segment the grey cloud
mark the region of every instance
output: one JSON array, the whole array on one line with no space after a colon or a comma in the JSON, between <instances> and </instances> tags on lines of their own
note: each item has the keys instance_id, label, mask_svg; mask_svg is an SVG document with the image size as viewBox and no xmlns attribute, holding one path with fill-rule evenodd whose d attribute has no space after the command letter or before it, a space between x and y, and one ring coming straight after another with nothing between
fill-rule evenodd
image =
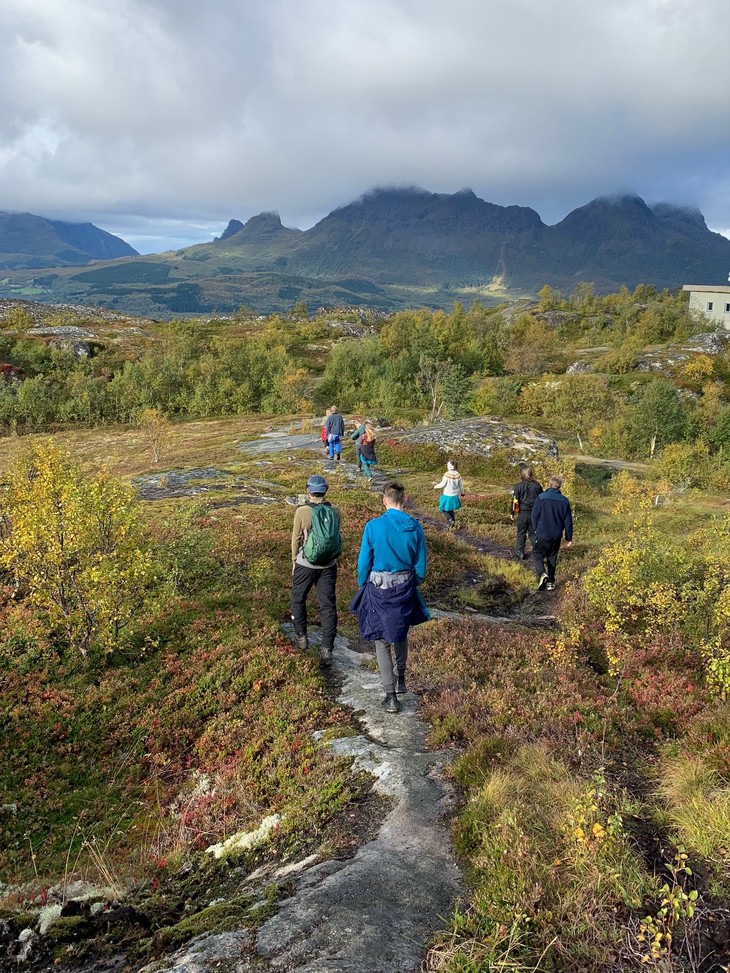
<instances>
[{"instance_id":1,"label":"grey cloud","mask_svg":"<svg viewBox=\"0 0 730 973\"><path fill-rule=\"evenodd\" d=\"M139 217L151 237L185 239L193 230L275 208L290 225L302 225L378 184L418 184L435 191L454 191L468 184L489 201L533 205L549 223L596 195L630 185L643 196L699 205L711 226L729 226L728 156L730 141L727 39L730 7L722 0L605 0L601 5L574 0L549 5L542 0L354 0L336 5L329 0L218 0L214 3L158 0L5 0L0 11L0 207L74 218L82 212L105 227L121 213ZM179 221L179 233L165 220Z\"/></svg>"}]
</instances>

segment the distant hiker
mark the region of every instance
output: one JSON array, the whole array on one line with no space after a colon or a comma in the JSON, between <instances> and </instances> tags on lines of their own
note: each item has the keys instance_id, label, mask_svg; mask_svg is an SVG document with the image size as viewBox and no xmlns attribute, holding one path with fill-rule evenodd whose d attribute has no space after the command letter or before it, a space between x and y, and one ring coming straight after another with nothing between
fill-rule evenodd
<instances>
[{"instance_id":1,"label":"distant hiker","mask_svg":"<svg viewBox=\"0 0 730 973\"><path fill-rule=\"evenodd\" d=\"M339 412L337 406L332 406L327 417L325 427L327 435L328 447L328 454L330 459L335 459L339 462L341 458L341 441L342 437L345 433L345 425L343 416Z\"/></svg>"},{"instance_id":2,"label":"distant hiker","mask_svg":"<svg viewBox=\"0 0 730 973\"><path fill-rule=\"evenodd\" d=\"M337 561L342 549L339 510L324 499L328 488L327 480L322 475L312 475L307 482L308 502L297 508L294 518L291 542L293 568L291 598L291 615L299 648L308 649L306 597L314 585L320 609L322 630L321 657L326 665L330 665L337 627L336 596Z\"/></svg>"},{"instance_id":3,"label":"distant hiker","mask_svg":"<svg viewBox=\"0 0 730 973\"><path fill-rule=\"evenodd\" d=\"M513 523L516 519L517 528L516 555L519 560L525 560L527 556L525 552L526 539L528 535L534 552L535 546L535 533L531 516L533 507L536 499L544 490L535 477L533 468L529 465L523 465L520 470L520 482L512 489L512 494L510 518Z\"/></svg>"},{"instance_id":4,"label":"distant hiker","mask_svg":"<svg viewBox=\"0 0 730 973\"><path fill-rule=\"evenodd\" d=\"M370 480L373 476L372 467L378 463L375 451L376 437L375 429L371 422L367 421L364 423L365 430L360 439L359 445L360 451L360 458L363 472L366 478Z\"/></svg>"},{"instance_id":5,"label":"distant hiker","mask_svg":"<svg viewBox=\"0 0 730 973\"><path fill-rule=\"evenodd\" d=\"M446 471L441 481L433 485L433 489L443 489L443 493L439 499L439 509L444 515L448 523L448 529L456 529L455 512L462 507L460 498L466 495L463 481L458 471L456 463L448 460Z\"/></svg>"},{"instance_id":6,"label":"distant hiker","mask_svg":"<svg viewBox=\"0 0 730 973\"><path fill-rule=\"evenodd\" d=\"M548 489L537 497L532 508L532 523L535 534L533 554L538 583L538 590L554 590L557 560L563 534L565 535L566 548L572 547L573 522L570 503L560 490L563 481L561 476L551 476Z\"/></svg>"},{"instance_id":7,"label":"distant hiker","mask_svg":"<svg viewBox=\"0 0 730 973\"><path fill-rule=\"evenodd\" d=\"M324 422L323 420L322 427L320 437L323 443L325 456L329 456L329 452L328 437L327 432L326 423L332 409L328 407L325 413Z\"/></svg>"},{"instance_id":8,"label":"distant hiker","mask_svg":"<svg viewBox=\"0 0 730 973\"><path fill-rule=\"evenodd\" d=\"M358 561L358 583L360 587L350 605L350 612L357 614L361 636L367 640L374 640L382 687L385 693L382 705L387 712L394 713L399 711L397 695L406 692L405 678L408 650L408 631L410 627L429 620L430 615L417 588L426 576L427 561L426 540L421 524L404 512L405 488L397 482L388 482L383 491L384 513L365 525ZM394 673L391 646L394 650L396 669Z\"/></svg>"},{"instance_id":9,"label":"distant hiker","mask_svg":"<svg viewBox=\"0 0 730 973\"><path fill-rule=\"evenodd\" d=\"M361 421L355 419L353 423L355 429L349 434L349 438L354 441L355 445L356 463L358 470L362 468L360 451L361 447L361 440L365 433L365 420Z\"/></svg>"}]
</instances>

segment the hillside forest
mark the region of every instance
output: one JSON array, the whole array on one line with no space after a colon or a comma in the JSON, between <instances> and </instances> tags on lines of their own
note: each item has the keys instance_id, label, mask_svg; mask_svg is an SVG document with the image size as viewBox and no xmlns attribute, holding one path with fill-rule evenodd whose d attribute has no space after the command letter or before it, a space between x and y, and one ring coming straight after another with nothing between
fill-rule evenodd
<instances>
[{"instance_id":1,"label":"hillside forest","mask_svg":"<svg viewBox=\"0 0 730 973\"><path fill-rule=\"evenodd\" d=\"M428 945L423 968L432 971L719 971L730 966L730 528L730 343L703 318L690 315L685 295L644 286L599 296L588 283L567 296L545 285L536 301L383 314L349 309L259 317L244 308L227 319L97 321L78 312L45 310L41 327L31 304L12 303L0 321L0 718L0 939L8 954L0 968L82 970L102 955L124 955L135 970L205 932L260 926L292 891L286 880L245 894L236 876L307 854L346 856L369 832L364 823L382 813L369 776L320 741L357 730L354 715L338 703L315 654L297 651L288 632L292 506L311 473L325 471L345 526L338 589L341 634L357 643L357 625L348 613L362 528L382 510L378 494L349 474L350 445L337 471L310 450L265 451L266 438L282 428L318 437L324 409L335 402L348 419L377 419L379 472L406 483L411 513L422 518L430 550L424 598L442 616L412 632L412 683L432 748L449 751L447 774L458 795L449 828L466 879L463 898ZM532 565L514 560L508 497L526 457L542 482L559 471L575 515L575 545L560 555L557 591L537 593ZM485 451L458 434L451 444L438 432L487 415L522 433L533 428L558 447L521 456L504 443ZM460 531L447 532L437 514L433 484L453 456L468 487ZM278 823L265 842L215 858L205 850L274 816ZM19 955L19 937L53 903L60 904L30 953ZM67 907L81 885L100 906ZM94 335L81 344L64 336L76 331Z\"/></svg>"}]
</instances>

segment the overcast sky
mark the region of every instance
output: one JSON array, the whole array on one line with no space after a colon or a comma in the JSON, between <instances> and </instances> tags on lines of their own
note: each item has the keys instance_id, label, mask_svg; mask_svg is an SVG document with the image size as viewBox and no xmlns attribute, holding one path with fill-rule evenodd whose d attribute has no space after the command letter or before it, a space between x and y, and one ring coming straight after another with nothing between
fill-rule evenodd
<instances>
[{"instance_id":1,"label":"overcast sky","mask_svg":"<svg viewBox=\"0 0 730 973\"><path fill-rule=\"evenodd\" d=\"M648 202L664 201L699 206L711 228L730 234L730 6L727 0L0 0L0 208L77 221L89 220L149 252L210 240L233 217L244 220L263 210L278 210L285 225L305 228L375 185L416 185L435 192L453 192L468 186L490 203L530 205L550 224L599 195L634 190Z\"/></svg>"}]
</instances>

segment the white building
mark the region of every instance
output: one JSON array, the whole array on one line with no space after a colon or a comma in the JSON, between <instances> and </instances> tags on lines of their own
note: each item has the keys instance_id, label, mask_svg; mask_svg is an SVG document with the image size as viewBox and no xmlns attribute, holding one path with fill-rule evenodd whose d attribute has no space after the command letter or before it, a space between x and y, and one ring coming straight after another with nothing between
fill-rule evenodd
<instances>
[{"instance_id":1,"label":"white building","mask_svg":"<svg viewBox=\"0 0 730 973\"><path fill-rule=\"evenodd\" d=\"M710 285L684 285L683 290L689 292L689 304L690 310L701 312L713 323L721 325L726 329L730 331L730 286Z\"/></svg>"}]
</instances>

